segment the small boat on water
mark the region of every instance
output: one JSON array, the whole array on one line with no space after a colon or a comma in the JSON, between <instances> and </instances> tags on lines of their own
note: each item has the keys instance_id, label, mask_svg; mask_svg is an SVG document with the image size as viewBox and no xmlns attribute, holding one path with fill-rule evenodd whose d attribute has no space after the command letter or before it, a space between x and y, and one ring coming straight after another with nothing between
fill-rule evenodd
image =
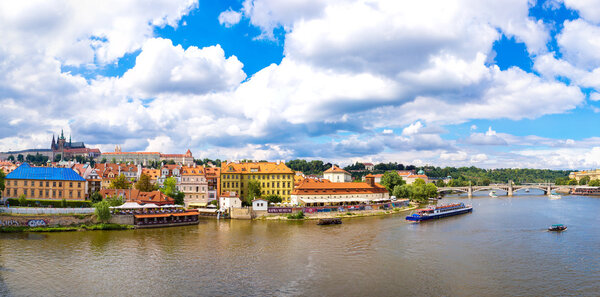
<instances>
[{"instance_id":1,"label":"small boat on water","mask_svg":"<svg viewBox=\"0 0 600 297\"><path fill-rule=\"evenodd\" d=\"M529 193L530 191L530 189L528 188L524 190L526 191L524 192Z\"/></svg>"},{"instance_id":2,"label":"small boat on water","mask_svg":"<svg viewBox=\"0 0 600 297\"><path fill-rule=\"evenodd\" d=\"M552 200L561 199L561 195L558 194L553 192L553 193L550 194L549 198Z\"/></svg>"},{"instance_id":3,"label":"small boat on water","mask_svg":"<svg viewBox=\"0 0 600 297\"><path fill-rule=\"evenodd\" d=\"M489 196L493 198L497 198L499 196L497 196L495 191L490 191L489 194Z\"/></svg>"},{"instance_id":4,"label":"small boat on water","mask_svg":"<svg viewBox=\"0 0 600 297\"><path fill-rule=\"evenodd\" d=\"M411 215L404 218L408 221L418 222L433 219L437 219L445 217L457 215L472 212L473 209L471 205L466 205L463 203L457 203L453 204L444 205L436 206L432 206L424 209L420 209L416 210L417 213Z\"/></svg>"},{"instance_id":5,"label":"small boat on water","mask_svg":"<svg viewBox=\"0 0 600 297\"><path fill-rule=\"evenodd\" d=\"M567 226L562 224L554 224L547 229L550 231L562 231L567 230Z\"/></svg>"},{"instance_id":6,"label":"small boat on water","mask_svg":"<svg viewBox=\"0 0 600 297\"><path fill-rule=\"evenodd\" d=\"M342 222L341 218L322 218L324 219L319 219L319 222L318 220L317 225L325 225L338 224L342 224Z\"/></svg>"}]
</instances>

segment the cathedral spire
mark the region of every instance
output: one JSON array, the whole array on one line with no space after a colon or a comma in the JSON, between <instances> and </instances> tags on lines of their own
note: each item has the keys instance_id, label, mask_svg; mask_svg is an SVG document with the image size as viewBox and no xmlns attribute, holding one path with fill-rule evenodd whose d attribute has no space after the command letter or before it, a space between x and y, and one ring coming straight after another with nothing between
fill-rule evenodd
<instances>
[{"instance_id":1,"label":"cathedral spire","mask_svg":"<svg viewBox=\"0 0 600 297\"><path fill-rule=\"evenodd\" d=\"M64 136L63 129L61 129L61 135L60 139L65 139Z\"/></svg>"}]
</instances>

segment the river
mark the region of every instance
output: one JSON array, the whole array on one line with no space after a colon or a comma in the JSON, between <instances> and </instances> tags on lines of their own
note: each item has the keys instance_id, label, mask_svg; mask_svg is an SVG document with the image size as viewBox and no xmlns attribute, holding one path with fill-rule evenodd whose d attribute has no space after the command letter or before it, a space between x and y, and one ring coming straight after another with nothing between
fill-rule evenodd
<instances>
[{"instance_id":1,"label":"river","mask_svg":"<svg viewBox=\"0 0 600 297\"><path fill-rule=\"evenodd\" d=\"M442 202L462 201L474 205L474 213L418 224L404 222L404 214L375 217L345 219L342 225L317 226L314 221L290 222L268 221L226 221L204 220L197 226L139 230L16 234L0 234L0 296L7 296L280 296L535 296L598 295L600 291L600 258L597 253L600 242L600 198L565 196L559 200L549 200L546 196L523 195L512 197L446 197ZM554 223L568 224L568 230L561 233L547 232L545 228Z\"/></svg>"}]
</instances>

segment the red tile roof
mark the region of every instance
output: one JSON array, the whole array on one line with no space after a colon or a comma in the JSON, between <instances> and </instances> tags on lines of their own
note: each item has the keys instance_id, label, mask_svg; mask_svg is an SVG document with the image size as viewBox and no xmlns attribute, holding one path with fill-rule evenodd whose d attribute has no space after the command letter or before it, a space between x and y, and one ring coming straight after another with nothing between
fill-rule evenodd
<instances>
[{"instance_id":1,"label":"red tile roof","mask_svg":"<svg viewBox=\"0 0 600 297\"><path fill-rule=\"evenodd\" d=\"M351 174L346 171L342 169L337 166L334 165L332 168L328 169L325 171L323 172L326 173L342 173Z\"/></svg>"}]
</instances>

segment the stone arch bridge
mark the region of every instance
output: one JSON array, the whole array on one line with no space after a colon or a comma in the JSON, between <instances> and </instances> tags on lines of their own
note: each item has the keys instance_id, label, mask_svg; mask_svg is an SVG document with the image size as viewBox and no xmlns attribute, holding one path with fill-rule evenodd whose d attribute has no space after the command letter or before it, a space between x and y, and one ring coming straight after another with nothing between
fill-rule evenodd
<instances>
[{"instance_id":1,"label":"stone arch bridge","mask_svg":"<svg viewBox=\"0 0 600 297\"><path fill-rule=\"evenodd\" d=\"M507 184L494 184L486 186L475 186L453 187L440 187L437 189L438 193L449 192L463 192L468 194L468 197L472 197L474 192L484 191L488 191L497 190L506 192L507 196L511 196L518 191L529 189L537 189L543 191L546 195L550 195L553 191L560 190L570 190L576 186L557 185L550 183L531 184L519 185L515 185L511 182Z\"/></svg>"}]
</instances>

